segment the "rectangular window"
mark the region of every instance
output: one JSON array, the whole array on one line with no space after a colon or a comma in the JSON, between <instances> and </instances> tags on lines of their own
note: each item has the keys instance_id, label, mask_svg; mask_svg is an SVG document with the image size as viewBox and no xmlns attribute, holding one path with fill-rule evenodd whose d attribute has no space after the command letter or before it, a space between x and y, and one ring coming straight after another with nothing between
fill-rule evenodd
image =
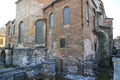
<instances>
[{"instance_id":1,"label":"rectangular window","mask_svg":"<svg viewBox=\"0 0 120 80\"><path fill-rule=\"evenodd\" d=\"M66 43L65 38L61 38L60 41L60 48L65 48Z\"/></svg>"}]
</instances>

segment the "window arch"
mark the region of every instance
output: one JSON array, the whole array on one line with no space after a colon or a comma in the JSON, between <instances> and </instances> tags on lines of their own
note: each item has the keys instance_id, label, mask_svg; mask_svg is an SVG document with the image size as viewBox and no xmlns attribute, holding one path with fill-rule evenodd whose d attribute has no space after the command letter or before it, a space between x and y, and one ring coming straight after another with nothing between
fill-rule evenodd
<instances>
[{"instance_id":1,"label":"window arch","mask_svg":"<svg viewBox=\"0 0 120 80\"><path fill-rule=\"evenodd\" d=\"M54 15L55 14L51 13L49 19L50 24L50 28L53 28L54 26Z\"/></svg>"},{"instance_id":2,"label":"window arch","mask_svg":"<svg viewBox=\"0 0 120 80\"><path fill-rule=\"evenodd\" d=\"M23 22L21 22L19 26L19 43L23 43L24 41L24 37L25 27Z\"/></svg>"},{"instance_id":3,"label":"window arch","mask_svg":"<svg viewBox=\"0 0 120 80\"><path fill-rule=\"evenodd\" d=\"M42 20L37 20L35 24L36 26L35 41L38 45L39 44L45 44L45 22Z\"/></svg>"},{"instance_id":4,"label":"window arch","mask_svg":"<svg viewBox=\"0 0 120 80\"><path fill-rule=\"evenodd\" d=\"M70 8L69 7L65 7L64 10L64 25L66 25L70 24Z\"/></svg>"}]
</instances>

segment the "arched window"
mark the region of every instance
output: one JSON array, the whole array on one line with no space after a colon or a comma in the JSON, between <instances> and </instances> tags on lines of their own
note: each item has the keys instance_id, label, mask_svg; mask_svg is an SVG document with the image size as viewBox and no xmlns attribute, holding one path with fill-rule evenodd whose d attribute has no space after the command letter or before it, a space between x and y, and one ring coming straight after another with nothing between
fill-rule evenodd
<instances>
[{"instance_id":1,"label":"arched window","mask_svg":"<svg viewBox=\"0 0 120 80\"><path fill-rule=\"evenodd\" d=\"M64 12L64 25L66 25L70 24L70 8L69 7L65 7Z\"/></svg>"},{"instance_id":2,"label":"arched window","mask_svg":"<svg viewBox=\"0 0 120 80\"><path fill-rule=\"evenodd\" d=\"M50 20L50 28L53 28L54 26L54 16L52 12L50 15L49 22Z\"/></svg>"},{"instance_id":3,"label":"arched window","mask_svg":"<svg viewBox=\"0 0 120 80\"><path fill-rule=\"evenodd\" d=\"M19 43L23 43L24 41L24 37L25 27L23 22L21 22L19 26Z\"/></svg>"},{"instance_id":4,"label":"arched window","mask_svg":"<svg viewBox=\"0 0 120 80\"><path fill-rule=\"evenodd\" d=\"M35 25L36 25L36 31L35 38L35 42L38 44L45 44L45 22L42 20L38 20Z\"/></svg>"}]
</instances>

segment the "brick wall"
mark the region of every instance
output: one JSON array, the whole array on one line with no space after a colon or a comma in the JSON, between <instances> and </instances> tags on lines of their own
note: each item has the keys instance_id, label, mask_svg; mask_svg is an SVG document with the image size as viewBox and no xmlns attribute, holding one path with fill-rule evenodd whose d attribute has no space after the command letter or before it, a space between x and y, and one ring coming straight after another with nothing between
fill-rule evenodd
<instances>
[{"instance_id":1,"label":"brick wall","mask_svg":"<svg viewBox=\"0 0 120 80\"><path fill-rule=\"evenodd\" d=\"M54 37L51 37L53 38L54 38L53 41L53 50L56 56L61 57L68 57L72 56L77 59L78 58L82 58L83 52L83 29L81 23L82 25L81 16L81 8L80 1L76 0L72 1L73 0L69 1L71 0L67 0L63 1L59 1L52 5L51 6L51 7L45 9L45 17L47 20L47 45L50 49L51 47L51 41L48 40L51 40L50 32L51 33L50 25L48 24L50 24L49 17L52 12L53 12L54 16ZM64 20L63 13L64 15L63 11L66 6L68 6L70 9L70 25L64 25L64 21L63 18ZM64 48L60 48L60 38L65 38L66 43L66 47Z\"/></svg>"}]
</instances>

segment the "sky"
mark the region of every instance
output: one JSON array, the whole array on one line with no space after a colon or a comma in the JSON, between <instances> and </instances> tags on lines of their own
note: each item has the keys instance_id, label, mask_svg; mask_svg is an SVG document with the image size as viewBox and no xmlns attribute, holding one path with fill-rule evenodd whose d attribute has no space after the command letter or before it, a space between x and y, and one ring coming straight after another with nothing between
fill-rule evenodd
<instances>
[{"instance_id":1,"label":"sky","mask_svg":"<svg viewBox=\"0 0 120 80\"><path fill-rule=\"evenodd\" d=\"M2 0L0 3L0 27L4 27L6 23L10 20L11 20L15 19L16 13L16 4L14 3L18 0Z\"/></svg>"},{"instance_id":2,"label":"sky","mask_svg":"<svg viewBox=\"0 0 120 80\"><path fill-rule=\"evenodd\" d=\"M113 23L113 37L116 38L116 36L120 36L120 0L102 0L104 4L105 9L107 17L112 18L114 18Z\"/></svg>"},{"instance_id":3,"label":"sky","mask_svg":"<svg viewBox=\"0 0 120 80\"><path fill-rule=\"evenodd\" d=\"M114 18L113 23L113 33L114 39L116 36L120 36L120 7L119 3L120 5L120 0L101 0L103 1L106 13L106 15L110 18ZM2 0L0 3L0 27L4 27L6 23L10 20L11 20L15 19L16 13L16 4L14 3L18 0Z\"/></svg>"}]
</instances>

